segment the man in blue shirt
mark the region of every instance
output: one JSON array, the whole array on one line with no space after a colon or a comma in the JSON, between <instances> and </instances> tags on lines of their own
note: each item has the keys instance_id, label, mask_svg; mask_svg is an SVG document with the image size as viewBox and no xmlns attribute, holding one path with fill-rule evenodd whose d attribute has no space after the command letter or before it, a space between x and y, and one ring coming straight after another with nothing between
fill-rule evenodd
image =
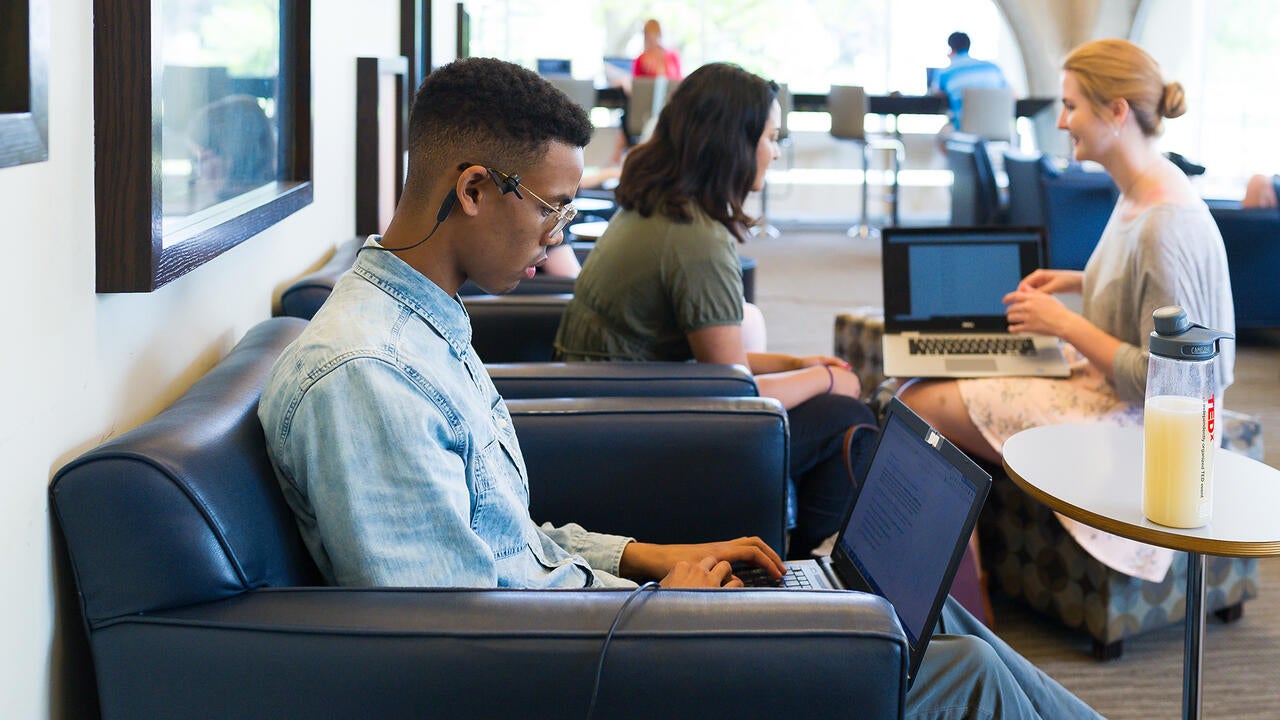
<instances>
[{"instance_id":1,"label":"man in blue shirt","mask_svg":"<svg viewBox=\"0 0 1280 720\"><path fill-rule=\"evenodd\" d=\"M583 149L594 131L584 111L533 72L493 59L466 59L432 72L418 92L411 117L409 171L403 195L385 235L371 237L310 324L276 361L261 396L259 411L273 465L309 550L328 582L351 586L560 587L636 587L635 580L661 579L662 587L738 587L730 562L752 562L779 578L784 568L778 555L757 537L694 545L659 545L591 532L577 525L537 525L529 515L527 473L507 408L470 344L471 327L456 290L468 278L489 292L506 293L532 274L561 236L583 169ZM1097 718L1088 707L1024 659L952 601L942 612L946 633L936 634L907 698L908 717Z\"/></svg>"},{"instance_id":2,"label":"man in blue shirt","mask_svg":"<svg viewBox=\"0 0 1280 720\"><path fill-rule=\"evenodd\" d=\"M951 121L951 129L959 130L961 121L963 91L968 88L1002 88L1008 85L1000 68L991 62L972 58L969 54L970 46L970 37L962 32L954 32L948 38L950 65L939 72L930 91L931 93L945 95L948 101Z\"/></svg>"}]
</instances>

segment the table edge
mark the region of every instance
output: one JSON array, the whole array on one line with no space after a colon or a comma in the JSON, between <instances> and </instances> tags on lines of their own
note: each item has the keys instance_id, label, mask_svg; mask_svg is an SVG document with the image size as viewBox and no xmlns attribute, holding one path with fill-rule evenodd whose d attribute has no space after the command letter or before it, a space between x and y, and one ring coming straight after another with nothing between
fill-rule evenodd
<instances>
[{"instance_id":1,"label":"table edge","mask_svg":"<svg viewBox=\"0 0 1280 720\"><path fill-rule=\"evenodd\" d=\"M1002 458L1002 465L1010 479L1022 490L1051 509L1100 530L1133 540L1176 550L1228 557L1268 557L1280 555L1280 541L1226 541L1190 536L1175 532L1134 525L1107 517L1064 501L1042 490L1022 477Z\"/></svg>"}]
</instances>

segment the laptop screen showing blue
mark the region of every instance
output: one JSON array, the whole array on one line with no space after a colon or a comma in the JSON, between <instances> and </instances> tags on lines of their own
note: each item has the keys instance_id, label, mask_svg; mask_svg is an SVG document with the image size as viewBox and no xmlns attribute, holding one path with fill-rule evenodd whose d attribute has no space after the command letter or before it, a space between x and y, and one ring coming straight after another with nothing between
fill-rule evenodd
<instances>
[{"instance_id":1,"label":"laptop screen showing blue","mask_svg":"<svg viewBox=\"0 0 1280 720\"><path fill-rule=\"evenodd\" d=\"M1003 296L1017 286L1022 276L1019 249L1016 245L956 243L911 246L908 250L910 301L909 311L902 315L903 319L920 320L946 316L997 315L1004 313Z\"/></svg>"},{"instance_id":2,"label":"laptop screen showing blue","mask_svg":"<svg viewBox=\"0 0 1280 720\"><path fill-rule=\"evenodd\" d=\"M553 59L541 58L536 60L537 66L537 71L540 75L547 76L570 76L572 73L572 64L570 59Z\"/></svg>"},{"instance_id":3,"label":"laptop screen showing blue","mask_svg":"<svg viewBox=\"0 0 1280 720\"><path fill-rule=\"evenodd\" d=\"M926 629L939 589L939 578L945 578L960 536L968 537L965 529L979 489L947 458L912 429L899 414L890 415L846 526L840 537L841 548L874 592L891 601L914 647Z\"/></svg>"},{"instance_id":4,"label":"laptop screen showing blue","mask_svg":"<svg viewBox=\"0 0 1280 720\"><path fill-rule=\"evenodd\" d=\"M886 331L986 331L1003 332L1007 330L1003 297L1016 288L1021 279L1040 266L1043 255L1043 232L1037 228L885 228L882 249Z\"/></svg>"}]
</instances>

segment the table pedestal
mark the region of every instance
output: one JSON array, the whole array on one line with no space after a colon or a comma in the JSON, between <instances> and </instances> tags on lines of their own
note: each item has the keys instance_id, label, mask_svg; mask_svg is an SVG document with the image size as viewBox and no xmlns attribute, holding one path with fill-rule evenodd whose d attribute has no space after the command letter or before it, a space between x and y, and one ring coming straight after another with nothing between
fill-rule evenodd
<instances>
[{"instance_id":1,"label":"table pedestal","mask_svg":"<svg viewBox=\"0 0 1280 720\"><path fill-rule=\"evenodd\" d=\"M1205 598L1205 571L1202 553L1191 551L1187 553L1187 585L1186 594L1187 602L1184 649L1183 719L1197 719L1201 717L1202 696L1201 669L1203 649L1205 614L1204 604Z\"/></svg>"}]
</instances>

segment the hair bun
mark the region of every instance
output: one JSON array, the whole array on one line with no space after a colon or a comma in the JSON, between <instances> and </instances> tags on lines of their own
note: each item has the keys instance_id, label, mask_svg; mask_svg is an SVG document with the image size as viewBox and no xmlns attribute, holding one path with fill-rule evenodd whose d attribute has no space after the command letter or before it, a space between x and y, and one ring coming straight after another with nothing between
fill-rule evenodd
<instances>
[{"instance_id":1,"label":"hair bun","mask_svg":"<svg viewBox=\"0 0 1280 720\"><path fill-rule=\"evenodd\" d=\"M1181 83L1174 81L1165 85L1158 110L1159 114L1168 118L1176 118L1186 113L1186 104L1185 91Z\"/></svg>"}]
</instances>

